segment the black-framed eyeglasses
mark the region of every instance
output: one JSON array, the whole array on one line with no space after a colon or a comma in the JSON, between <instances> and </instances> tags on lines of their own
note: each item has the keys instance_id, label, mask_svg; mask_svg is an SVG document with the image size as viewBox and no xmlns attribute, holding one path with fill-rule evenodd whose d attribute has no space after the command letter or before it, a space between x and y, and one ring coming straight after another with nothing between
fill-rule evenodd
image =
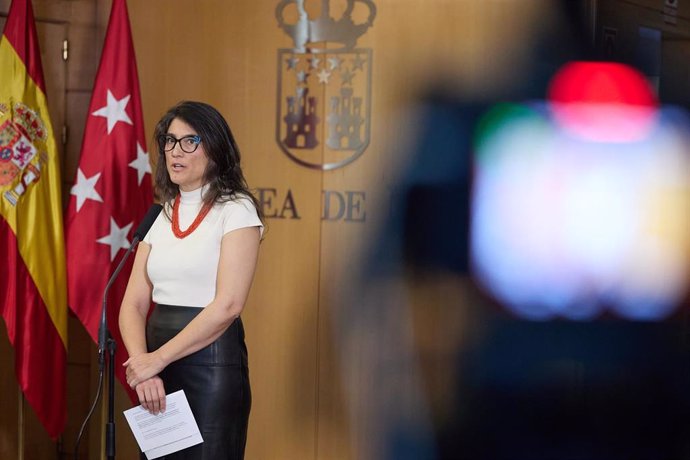
<instances>
[{"instance_id":1,"label":"black-framed eyeglasses","mask_svg":"<svg viewBox=\"0 0 690 460\"><path fill-rule=\"evenodd\" d=\"M201 137L198 135L187 135L178 139L169 134L159 135L158 142L161 149L166 152L172 151L178 142L183 152L187 153L191 153L195 152L201 142Z\"/></svg>"}]
</instances>

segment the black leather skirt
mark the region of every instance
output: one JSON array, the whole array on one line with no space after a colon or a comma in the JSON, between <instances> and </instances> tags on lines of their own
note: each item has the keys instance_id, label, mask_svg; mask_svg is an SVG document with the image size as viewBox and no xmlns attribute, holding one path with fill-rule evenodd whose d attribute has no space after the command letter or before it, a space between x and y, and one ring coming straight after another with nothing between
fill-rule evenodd
<instances>
[{"instance_id":1,"label":"black leather skirt","mask_svg":"<svg viewBox=\"0 0 690 460\"><path fill-rule=\"evenodd\" d=\"M167 366L160 374L167 394L180 390L184 390L203 438L203 443L163 457L168 460L242 460L244 455L251 402L251 395L248 371L247 351L244 339L244 328L238 317L218 339L206 347ZM191 321L202 309L189 307L156 305L148 321L146 331L148 352L154 351L173 337Z\"/></svg>"}]
</instances>

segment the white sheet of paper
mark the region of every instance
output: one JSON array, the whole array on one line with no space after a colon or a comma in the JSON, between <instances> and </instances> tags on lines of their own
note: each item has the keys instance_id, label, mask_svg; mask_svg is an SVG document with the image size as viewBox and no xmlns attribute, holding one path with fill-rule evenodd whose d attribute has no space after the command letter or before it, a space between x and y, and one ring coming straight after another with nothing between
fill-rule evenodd
<instances>
[{"instance_id":1,"label":"white sheet of paper","mask_svg":"<svg viewBox=\"0 0 690 460\"><path fill-rule=\"evenodd\" d=\"M150 460L203 442L198 426L194 418L183 390L166 395L166 411L154 416L140 406L124 411L124 415L131 429L140 448Z\"/></svg>"},{"instance_id":2,"label":"white sheet of paper","mask_svg":"<svg viewBox=\"0 0 690 460\"><path fill-rule=\"evenodd\" d=\"M202 435L198 433L187 438L177 440L169 444L154 448L144 452L148 459L151 460L183 449L203 442Z\"/></svg>"}]
</instances>

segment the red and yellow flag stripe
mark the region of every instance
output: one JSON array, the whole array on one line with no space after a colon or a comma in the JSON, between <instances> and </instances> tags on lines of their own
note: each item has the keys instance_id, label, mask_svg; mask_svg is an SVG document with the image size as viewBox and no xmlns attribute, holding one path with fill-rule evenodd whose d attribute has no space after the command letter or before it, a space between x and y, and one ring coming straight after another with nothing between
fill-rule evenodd
<instances>
[{"instance_id":1,"label":"red and yellow flag stripe","mask_svg":"<svg viewBox=\"0 0 690 460\"><path fill-rule=\"evenodd\" d=\"M60 162L49 115L38 42L30 0L13 0L0 43L0 164L0 306L10 340L15 348L15 367L19 383L27 399L51 437L57 437L64 429L66 417L65 402L65 387L67 332L67 302L64 242L62 221Z\"/></svg>"}]
</instances>

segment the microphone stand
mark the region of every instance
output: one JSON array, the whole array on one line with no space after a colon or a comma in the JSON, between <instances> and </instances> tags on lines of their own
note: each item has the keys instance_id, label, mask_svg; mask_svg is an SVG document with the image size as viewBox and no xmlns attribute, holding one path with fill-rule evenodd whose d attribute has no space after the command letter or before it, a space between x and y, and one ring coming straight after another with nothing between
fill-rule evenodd
<instances>
[{"instance_id":1,"label":"microphone stand","mask_svg":"<svg viewBox=\"0 0 690 460\"><path fill-rule=\"evenodd\" d=\"M105 354L107 348L108 356L108 410L105 437L105 451L108 460L115 460L115 432L114 409L114 373L116 343L109 331L107 324L107 296L108 292L135 246L141 241L139 235L135 234L133 240L108 282L104 290L102 304L101 319L99 329L99 373L103 374L106 364Z\"/></svg>"}]
</instances>

